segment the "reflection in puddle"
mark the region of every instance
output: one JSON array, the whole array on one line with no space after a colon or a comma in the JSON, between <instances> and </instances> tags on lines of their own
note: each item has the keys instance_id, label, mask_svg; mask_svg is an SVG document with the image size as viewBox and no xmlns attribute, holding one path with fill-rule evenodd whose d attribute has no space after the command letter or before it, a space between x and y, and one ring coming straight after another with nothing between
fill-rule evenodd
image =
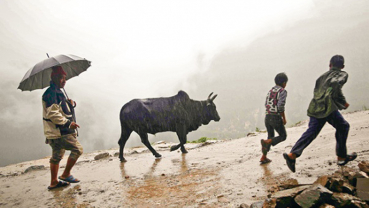
<instances>
[{"instance_id":1,"label":"reflection in puddle","mask_svg":"<svg viewBox=\"0 0 369 208\"><path fill-rule=\"evenodd\" d=\"M124 184L127 188L125 195L127 206L152 207L153 204L162 207L166 205L170 205L178 207L194 204L199 200L197 199L214 197L219 189L219 177L218 172L214 169L201 169L189 167L186 158L186 154L182 154L181 158L171 160L172 164L172 169L170 173L164 172L168 169L161 169L165 166L170 164L161 160L155 160L144 174L143 180L131 180L127 179L126 170L124 164L121 164L122 179L130 182L124 182Z\"/></svg>"},{"instance_id":2,"label":"reflection in puddle","mask_svg":"<svg viewBox=\"0 0 369 208\"><path fill-rule=\"evenodd\" d=\"M73 187L69 186L52 190L50 192L53 196L53 198L55 201L54 207L70 207L83 206L83 204L78 204L77 201L76 196L81 189L79 184Z\"/></svg>"},{"instance_id":3,"label":"reflection in puddle","mask_svg":"<svg viewBox=\"0 0 369 208\"><path fill-rule=\"evenodd\" d=\"M262 167L264 174L263 173L264 177L271 177L273 173L270 171L269 164L265 164L260 166Z\"/></svg>"}]
</instances>

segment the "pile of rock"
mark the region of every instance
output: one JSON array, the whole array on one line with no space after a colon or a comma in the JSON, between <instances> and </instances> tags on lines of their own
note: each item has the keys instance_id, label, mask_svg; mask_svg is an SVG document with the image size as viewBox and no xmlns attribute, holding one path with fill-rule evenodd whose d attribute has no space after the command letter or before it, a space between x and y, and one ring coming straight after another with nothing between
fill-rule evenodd
<instances>
[{"instance_id":1,"label":"pile of rock","mask_svg":"<svg viewBox=\"0 0 369 208\"><path fill-rule=\"evenodd\" d=\"M277 192L269 196L265 201L253 203L250 208L262 207L266 208L285 207L346 207L369 208L369 161L362 161L358 164L360 170L356 170L345 167L331 175L320 176L312 185L297 185L293 188L283 190L283 187ZM241 207L245 207L244 203Z\"/></svg>"}]
</instances>

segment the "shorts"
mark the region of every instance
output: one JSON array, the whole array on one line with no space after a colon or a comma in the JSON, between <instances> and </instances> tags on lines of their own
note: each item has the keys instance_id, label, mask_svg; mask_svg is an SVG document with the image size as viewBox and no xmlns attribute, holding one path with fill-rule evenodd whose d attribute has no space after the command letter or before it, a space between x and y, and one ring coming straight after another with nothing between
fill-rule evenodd
<instances>
[{"instance_id":1,"label":"shorts","mask_svg":"<svg viewBox=\"0 0 369 208\"><path fill-rule=\"evenodd\" d=\"M52 148L52 156L50 159L50 163L57 164L61 161L65 153L65 150L70 150L71 152L69 156L69 158L76 160L81 156L83 152L83 148L77 138L75 134L69 134L57 139L49 139L47 140L49 144Z\"/></svg>"}]
</instances>

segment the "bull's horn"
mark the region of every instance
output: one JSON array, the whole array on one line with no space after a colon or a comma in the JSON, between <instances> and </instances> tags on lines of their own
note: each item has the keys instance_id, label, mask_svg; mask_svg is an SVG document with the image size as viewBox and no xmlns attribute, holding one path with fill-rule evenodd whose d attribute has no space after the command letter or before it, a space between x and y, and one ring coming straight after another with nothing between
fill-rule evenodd
<instances>
[{"instance_id":1,"label":"bull's horn","mask_svg":"<svg viewBox=\"0 0 369 208\"><path fill-rule=\"evenodd\" d=\"M208 95L208 100L212 99L211 98L211 96L213 93L214 92L210 93L209 97Z\"/></svg>"},{"instance_id":2,"label":"bull's horn","mask_svg":"<svg viewBox=\"0 0 369 208\"><path fill-rule=\"evenodd\" d=\"M211 99L212 103L213 101L217 96L217 93L216 95L214 95Z\"/></svg>"}]
</instances>

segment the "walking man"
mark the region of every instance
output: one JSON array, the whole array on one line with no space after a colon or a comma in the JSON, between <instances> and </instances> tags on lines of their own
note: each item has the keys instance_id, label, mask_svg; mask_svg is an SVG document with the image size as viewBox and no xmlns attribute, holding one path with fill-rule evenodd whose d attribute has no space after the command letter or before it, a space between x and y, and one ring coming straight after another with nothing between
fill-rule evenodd
<instances>
[{"instance_id":1,"label":"walking man","mask_svg":"<svg viewBox=\"0 0 369 208\"><path fill-rule=\"evenodd\" d=\"M46 143L50 145L52 149L52 156L50 159L51 180L49 190L69 185L71 183L77 183L80 181L72 176L70 172L79 157L83 153L83 149L77 138L77 134L76 130L80 126L75 122L75 118L72 112L74 107L76 107L76 103L72 100L67 100L61 89L66 85L66 74L60 65L52 68L53 70L51 76L50 87L45 92L42 97L43 111L43 118L44 132L46 139ZM69 157L63 174L59 177L60 182L57 177L59 168L59 163L64 156L65 150L71 150L71 153Z\"/></svg>"}]
</instances>

